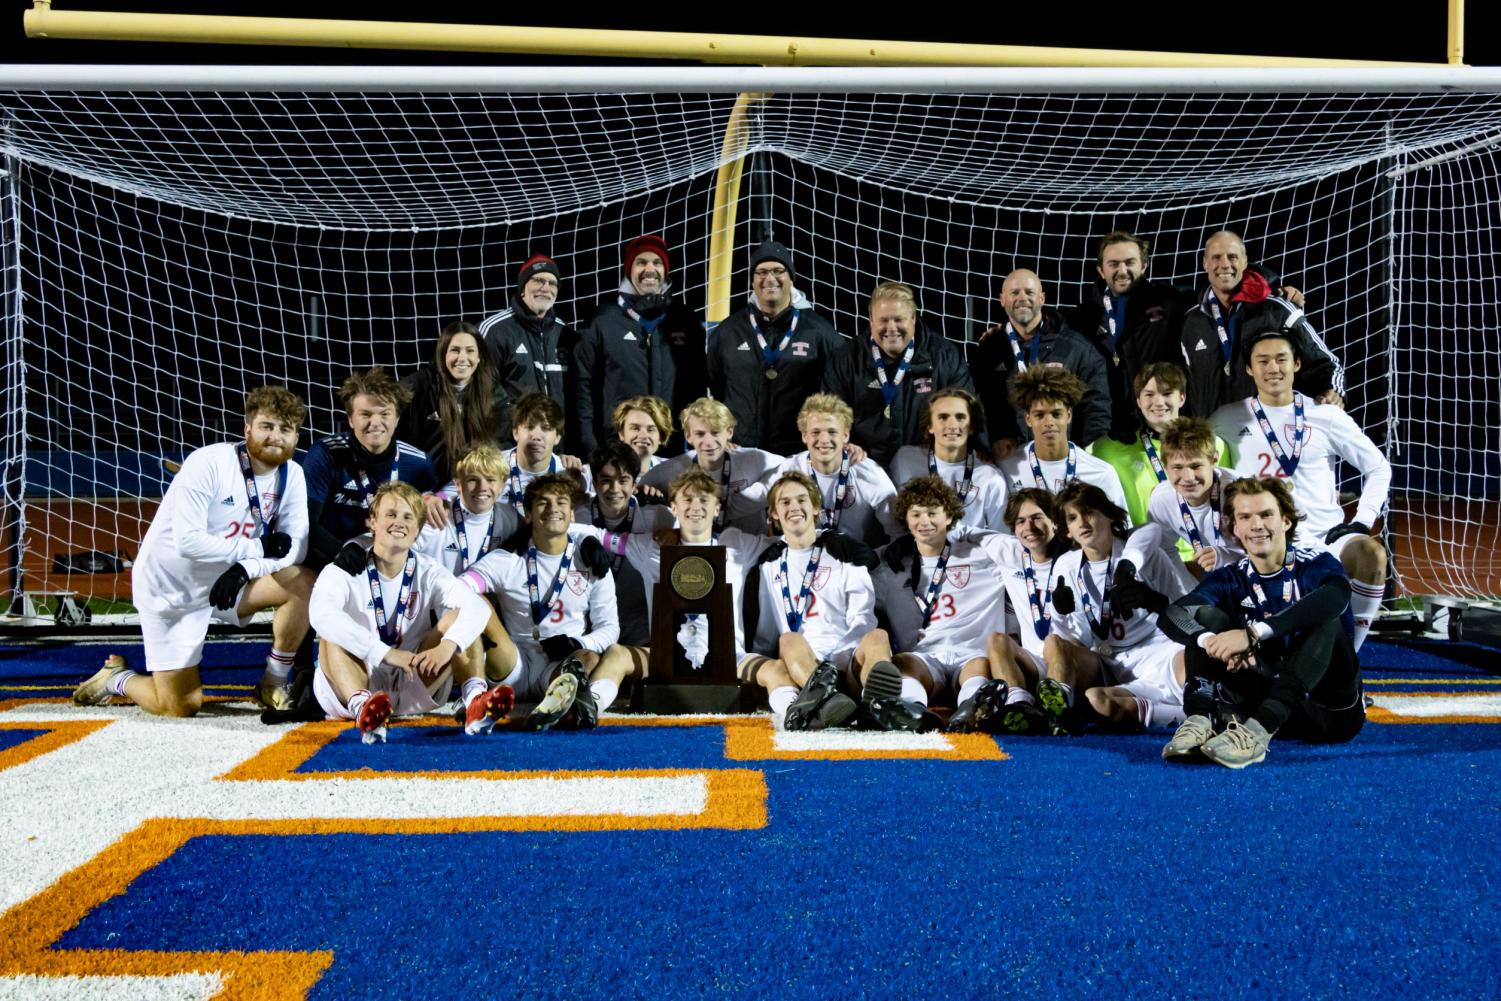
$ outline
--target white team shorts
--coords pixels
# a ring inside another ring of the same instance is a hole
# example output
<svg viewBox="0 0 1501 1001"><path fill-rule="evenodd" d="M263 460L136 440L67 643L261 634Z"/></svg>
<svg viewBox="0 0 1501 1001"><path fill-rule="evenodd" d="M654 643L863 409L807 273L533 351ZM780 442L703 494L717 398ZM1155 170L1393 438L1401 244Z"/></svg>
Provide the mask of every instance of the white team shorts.
<svg viewBox="0 0 1501 1001"><path fill-rule="evenodd" d="M246 625L251 618L241 618L234 607L222 611L206 605L177 615L157 613L144 609L139 609L139 620L144 646L147 672L167 671L195 667L201 662L203 647L210 624L216 622L238 626Z"/></svg>
<svg viewBox="0 0 1501 1001"><path fill-rule="evenodd" d="M384 691L391 697L394 716L415 715L434 711L439 707L438 696L447 694L452 685L452 668L451 664L432 682L425 682L414 674L382 663L370 672L366 687L371 692ZM315 671L313 681L315 695L320 706L330 719L354 719L353 713L340 700L325 675L320 664Z"/></svg>
<svg viewBox="0 0 1501 1001"><path fill-rule="evenodd" d="M926 651L914 651L908 654L920 660L936 685L957 688L959 677L965 664L974 659L985 659L986 655L985 650L973 651L955 647L939 647ZM987 669L986 677L990 676Z"/></svg>
<svg viewBox="0 0 1501 1001"><path fill-rule="evenodd" d="M1151 639L1126 649L1114 651L1111 656L1102 658L1104 683L1109 686L1123 687L1133 694L1154 702L1182 705L1183 685L1177 680L1173 667L1174 659L1183 647L1160 634L1155 634Z"/></svg>
<svg viewBox="0 0 1501 1001"><path fill-rule="evenodd" d="M1363 536L1358 533L1351 533L1342 536L1337 539L1331 544L1324 545L1321 541L1320 545L1337 558L1341 558L1342 551L1355 540L1363 537L1370 538L1370 536Z"/></svg>
<svg viewBox="0 0 1501 1001"><path fill-rule="evenodd" d="M737 677L744 683L760 683L757 674L762 663L779 659L774 655L751 653L742 656L737 662ZM851 648L820 658L832 664L840 676L852 673L855 649Z"/></svg>

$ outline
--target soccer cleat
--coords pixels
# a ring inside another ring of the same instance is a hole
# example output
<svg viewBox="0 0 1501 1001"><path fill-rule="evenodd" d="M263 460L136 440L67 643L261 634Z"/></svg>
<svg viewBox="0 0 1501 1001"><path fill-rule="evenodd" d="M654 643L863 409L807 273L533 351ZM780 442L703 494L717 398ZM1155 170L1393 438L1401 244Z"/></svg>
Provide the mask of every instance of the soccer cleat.
<svg viewBox="0 0 1501 1001"><path fill-rule="evenodd" d="M492 732L496 724L506 719L515 706L515 690L509 685L496 685L474 698L465 711L464 732L468 735L480 735Z"/></svg>
<svg viewBox="0 0 1501 1001"><path fill-rule="evenodd" d="M257 685L255 692L256 699L264 708L279 711L287 711L292 709L294 704L289 682L279 682L268 674L263 673Z"/></svg>
<svg viewBox="0 0 1501 1001"><path fill-rule="evenodd" d="M902 677L898 668L892 662L883 660L872 665L864 684L861 695L864 702L870 702L878 698L899 698L902 687Z"/></svg>
<svg viewBox="0 0 1501 1001"><path fill-rule="evenodd" d="M1036 735L1047 734L1051 732L1047 715L1033 702L1024 700L1002 706L995 716L988 719L981 725L986 732L993 733L1004 731L1019 735Z"/></svg>
<svg viewBox="0 0 1501 1001"><path fill-rule="evenodd" d="M837 669L825 660L817 666L786 713L784 719L784 729L791 731L818 730L839 726L857 711L854 701L837 691Z"/></svg>
<svg viewBox="0 0 1501 1001"><path fill-rule="evenodd" d="M1049 732L1054 735L1067 734L1072 732L1064 721L1072 709L1063 688L1055 679L1043 678L1038 683L1037 698L1045 715Z"/></svg>
<svg viewBox="0 0 1501 1001"><path fill-rule="evenodd" d="M1202 745L1201 750L1205 757L1228 768L1239 769L1265 760L1272 735L1265 730L1258 721L1251 719L1244 723L1231 721L1222 732Z"/></svg>
<svg viewBox="0 0 1501 1001"><path fill-rule="evenodd" d="M981 719L990 715L994 712L997 702L995 695L997 688L1002 702L1004 698L1005 682L994 679L986 681L970 698L965 700L950 717L947 727L948 732L966 733L981 729Z"/></svg>
<svg viewBox="0 0 1501 1001"><path fill-rule="evenodd" d="M550 683L543 698L525 720L527 728L535 731L546 730L555 726L572 707L579 688L579 683L574 674L565 671L558 674Z"/></svg>
<svg viewBox="0 0 1501 1001"><path fill-rule="evenodd" d="M560 671L567 673L574 677L577 683L575 698L569 711L559 723L560 728L575 730L595 729L598 724L599 707L588 682L588 669L578 657L570 656L560 666Z"/></svg>
<svg viewBox="0 0 1501 1001"><path fill-rule="evenodd" d="M1202 715L1193 715L1187 717L1179 726L1170 740L1162 749L1162 760L1180 760L1200 757L1204 744L1215 736L1213 724L1209 718Z"/></svg>
<svg viewBox="0 0 1501 1001"><path fill-rule="evenodd" d="M942 729L942 720L926 707L916 702L892 697L878 697L865 702L864 707L875 727L885 731L903 731L923 733Z"/></svg>
<svg viewBox="0 0 1501 1001"><path fill-rule="evenodd" d="M392 713L392 706L389 694L378 691L371 694L362 706L357 722L358 729L361 733L362 744L386 743L387 728L386 724Z"/></svg>
<svg viewBox="0 0 1501 1001"><path fill-rule="evenodd" d="M73 703L80 706L104 706L112 703L113 696L108 684L116 675L130 671L122 655L111 655L106 660L103 667L88 679L77 686L72 694Z"/></svg>

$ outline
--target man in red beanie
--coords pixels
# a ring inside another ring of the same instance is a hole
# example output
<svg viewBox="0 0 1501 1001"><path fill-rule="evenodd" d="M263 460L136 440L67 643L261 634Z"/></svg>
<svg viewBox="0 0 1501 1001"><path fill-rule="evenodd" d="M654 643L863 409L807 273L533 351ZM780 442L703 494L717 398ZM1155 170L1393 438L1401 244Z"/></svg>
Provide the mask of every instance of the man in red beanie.
<svg viewBox="0 0 1501 1001"><path fill-rule="evenodd" d="M506 401L500 409L499 437L504 441L511 436L511 404L528 393L542 393L558 403L568 418L563 432L564 449L576 448L578 435L576 421L576 379L570 363L578 344L578 335L557 316L554 307L560 291L560 269L556 262L543 254L534 254L521 266L510 307L483 320L478 328Z"/></svg>
<svg viewBox="0 0 1501 1001"><path fill-rule="evenodd" d="M636 396L655 396L668 401L675 413L706 393L705 357L706 339L700 318L672 297L669 276L672 263L668 248L660 236L642 235L627 243L623 256L623 277L616 295L602 303L592 321L581 331L577 355L577 406L580 448L591 451L611 435L610 417L618 403Z"/></svg>

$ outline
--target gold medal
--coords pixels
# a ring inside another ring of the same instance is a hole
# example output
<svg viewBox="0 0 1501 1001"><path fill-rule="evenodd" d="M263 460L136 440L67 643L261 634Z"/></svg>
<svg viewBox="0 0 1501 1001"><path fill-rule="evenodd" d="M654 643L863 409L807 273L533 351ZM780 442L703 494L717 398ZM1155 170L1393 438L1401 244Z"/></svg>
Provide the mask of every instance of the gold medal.
<svg viewBox="0 0 1501 1001"><path fill-rule="evenodd" d="M773 368L768 368L764 370L764 378L768 380L773 380L777 379L779 374L777 370Z"/></svg>
<svg viewBox="0 0 1501 1001"><path fill-rule="evenodd" d="M886 405L883 412L885 418L889 420L892 416L892 409L890 405Z"/></svg>

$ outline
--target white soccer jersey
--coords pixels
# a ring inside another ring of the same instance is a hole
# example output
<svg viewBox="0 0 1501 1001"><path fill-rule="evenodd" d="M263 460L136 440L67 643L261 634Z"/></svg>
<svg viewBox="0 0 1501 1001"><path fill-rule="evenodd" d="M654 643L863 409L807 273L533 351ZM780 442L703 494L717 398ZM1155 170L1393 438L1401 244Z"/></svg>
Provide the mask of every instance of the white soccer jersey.
<svg viewBox="0 0 1501 1001"><path fill-rule="evenodd" d="M387 643L379 634L369 573L365 570L351 576L330 563L320 573L313 588L309 610L310 623L319 636L364 662L373 671L393 648L416 653L434 620L457 608L459 613L443 638L453 642L462 650L474 643L488 622L489 606L437 562L417 555L409 596L399 620L395 618L404 571L399 571L392 579L376 573L388 626L397 625L400 634L395 643Z"/></svg>
<svg viewBox="0 0 1501 1001"><path fill-rule="evenodd" d="M1129 559L1136 565L1138 578L1152 588L1166 595L1170 603L1188 592L1174 565L1179 561L1162 549L1162 534L1150 525L1134 533L1128 541L1114 540L1110 559L1096 562L1084 561L1082 549L1071 550L1057 559L1052 571L1055 594L1059 577L1063 578L1074 594L1075 610L1069 615L1054 615L1054 629L1095 651L1107 644L1113 652L1151 641L1158 635L1156 614L1139 609L1123 620L1114 614L1103 597L1122 558Z"/></svg>
<svg viewBox="0 0 1501 1001"><path fill-rule="evenodd" d="M461 522L450 504L450 521L442 530L424 526L413 548L421 554L439 563L451 573L458 576L515 532L520 520L516 512L502 500L498 500L490 512L483 514L473 514L460 505L457 513L463 517ZM461 545L458 525L463 524L463 541Z"/></svg>
<svg viewBox="0 0 1501 1001"><path fill-rule="evenodd" d="M501 500L496 503L505 503L520 516L524 516L525 512L523 505L525 488L535 478L542 475L567 472L563 463L555 453L550 458L548 468L538 472L530 472L521 467L517 459L517 447L503 451L503 458L508 469L508 474L502 486ZM583 465L578 472L582 478L584 492L593 494L592 473L588 465Z"/></svg>
<svg viewBox="0 0 1501 1001"><path fill-rule="evenodd" d="M1038 614L1043 615L1051 631L1051 623L1057 614L1051 603L1052 588L1056 579L1053 560L1031 563L1032 579L1026 578L1027 555L1023 546L1012 537L1004 536L1014 544L1014 548L1007 553L1001 567L1005 587L1011 610L1017 624L1017 635L1024 649L1040 659L1046 637L1039 631ZM1031 596L1035 594L1037 605L1034 609Z"/></svg>
<svg viewBox="0 0 1501 1001"><path fill-rule="evenodd" d="M1040 488L1054 494L1059 493L1070 479L1068 475L1069 458L1048 461L1036 460L1037 470L1032 467L1035 456L1033 443L1028 443L1014 451L1001 462L1000 468L1008 486L1012 492L1025 488ZM1110 500L1126 512L1126 524L1131 524L1128 505L1117 471L1108 463L1090 454L1083 448L1070 443L1070 454L1074 460L1074 474L1072 478L1098 486ZM1043 474L1040 481L1036 474L1038 470Z"/></svg>
<svg viewBox="0 0 1501 1001"><path fill-rule="evenodd" d="M1305 428L1302 451L1291 479L1295 504L1301 517L1296 536L1299 545L1322 545L1326 532L1346 521L1338 499L1337 463L1341 458L1356 468L1362 476L1362 489L1354 520L1371 526L1386 508L1392 469L1383 455L1343 409L1304 398ZM1287 478L1254 412L1254 397L1221 407L1211 418L1215 431L1229 444L1234 472L1243 477L1277 476ZM1295 405L1263 408L1286 458L1292 458L1296 427Z"/></svg>
<svg viewBox="0 0 1501 1001"><path fill-rule="evenodd" d="M309 526L304 472L296 462L285 463L286 481L279 497L280 471L255 478L262 516L291 538L291 550L283 557L275 560L264 557L235 443L221 443L203 447L189 454L171 482L142 542L132 572L133 599L138 608L165 615L207 606L211 586L233 563L239 563L253 580L299 563L306 555Z"/></svg>
<svg viewBox="0 0 1501 1001"><path fill-rule="evenodd" d="M465 572L460 579L474 591L496 595L504 627L518 647L540 658L540 639L566 635L579 641L583 648L598 654L617 641L620 633L614 579L610 573L599 579L577 561L577 544L588 531L570 530L567 552L571 562L559 585L559 571L564 554L551 555L538 552L536 559L538 596L542 611L541 622L534 620L530 595L527 555L501 550L490 553Z"/></svg>
<svg viewBox="0 0 1501 1001"><path fill-rule="evenodd" d="M902 652L933 654L955 662L985 655L990 633L1004 630L1005 586L999 569L1016 540L987 532L976 539L966 537L951 541L949 555L926 627L921 616L940 557L923 557L914 588L911 566L898 575L883 560L875 575L878 599L892 628L893 638Z"/></svg>
<svg viewBox="0 0 1501 1001"><path fill-rule="evenodd" d="M967 470L965 462L949 463L934 458L930 466L930 450L925 446L908 445L899 449L893 459L891 478L899 488L915 478L933 475L933 471L961 495L965 510L958 524L997 531L1005 531L1004 514L1009 496L1007 481L1000 469L976 457L972 467ZM967 475L969 482L968 489L964 487Z"/></svg>
<svg viewBox="0 0 1501 1001"><path fill-rule="evenodd" d="M822 495L822 509L818 521L818 530L835 529L873 547L906 533L904 529L897 526L892 511L896 490L891 479L875 460L868 460L849 466L845 491L841 502L838 497L839 471L829 474L817 472L811 464L809 453L805 451L783 461L771 480L772 484L784 473L791 471L799 472L815 480Z"/></svg>
<svg viewBox="0 0 1501 1001"><path fill-rule="evenodd" d="M753 534L765 533L767 491L783 460L782 456L752 448L742 448L728 453L720 470L707 474L721 485L722 525ZM665 496L673 480L696 467L694 454L686 453L661 463L643 475L640 482L660 489Z"/></svg>
<svg viewBox="0 0 1501 1001"><path fill-rule="evenodd" d="M754 651L775 658L780 634L791 632L786 613L786 602L782 593L784 564L787 573L789 595L803 619L800 631L818 658L832 660L855 649L865 634L876 628L874 584L868 571L860 566L842 562L827 553L822 553L806 599L800 601L803 584L814 549L786 549L782 558L762 565L759 619L752 644Z"/></svg>
<svg viewBox="0 0 1501 1001"><path fill-rule="evenodd" d="M1216 551L1216 567L1228 566L1246 555L1230 530L1230 526L1222 522L1221 503L1224 487L1239 477L1233 470L1217 467L1214 471L1215 483L1204 503L1197 506L1187 505L1189 516L1200 541ZM1176 555L1178 551L1177 540L1182 540L1191 547L1193 543L1180 506L1180 496L1170 483L1159 483L1150 496L1148 504L1149 522L1162 530L1166 552Z"/></svg>

